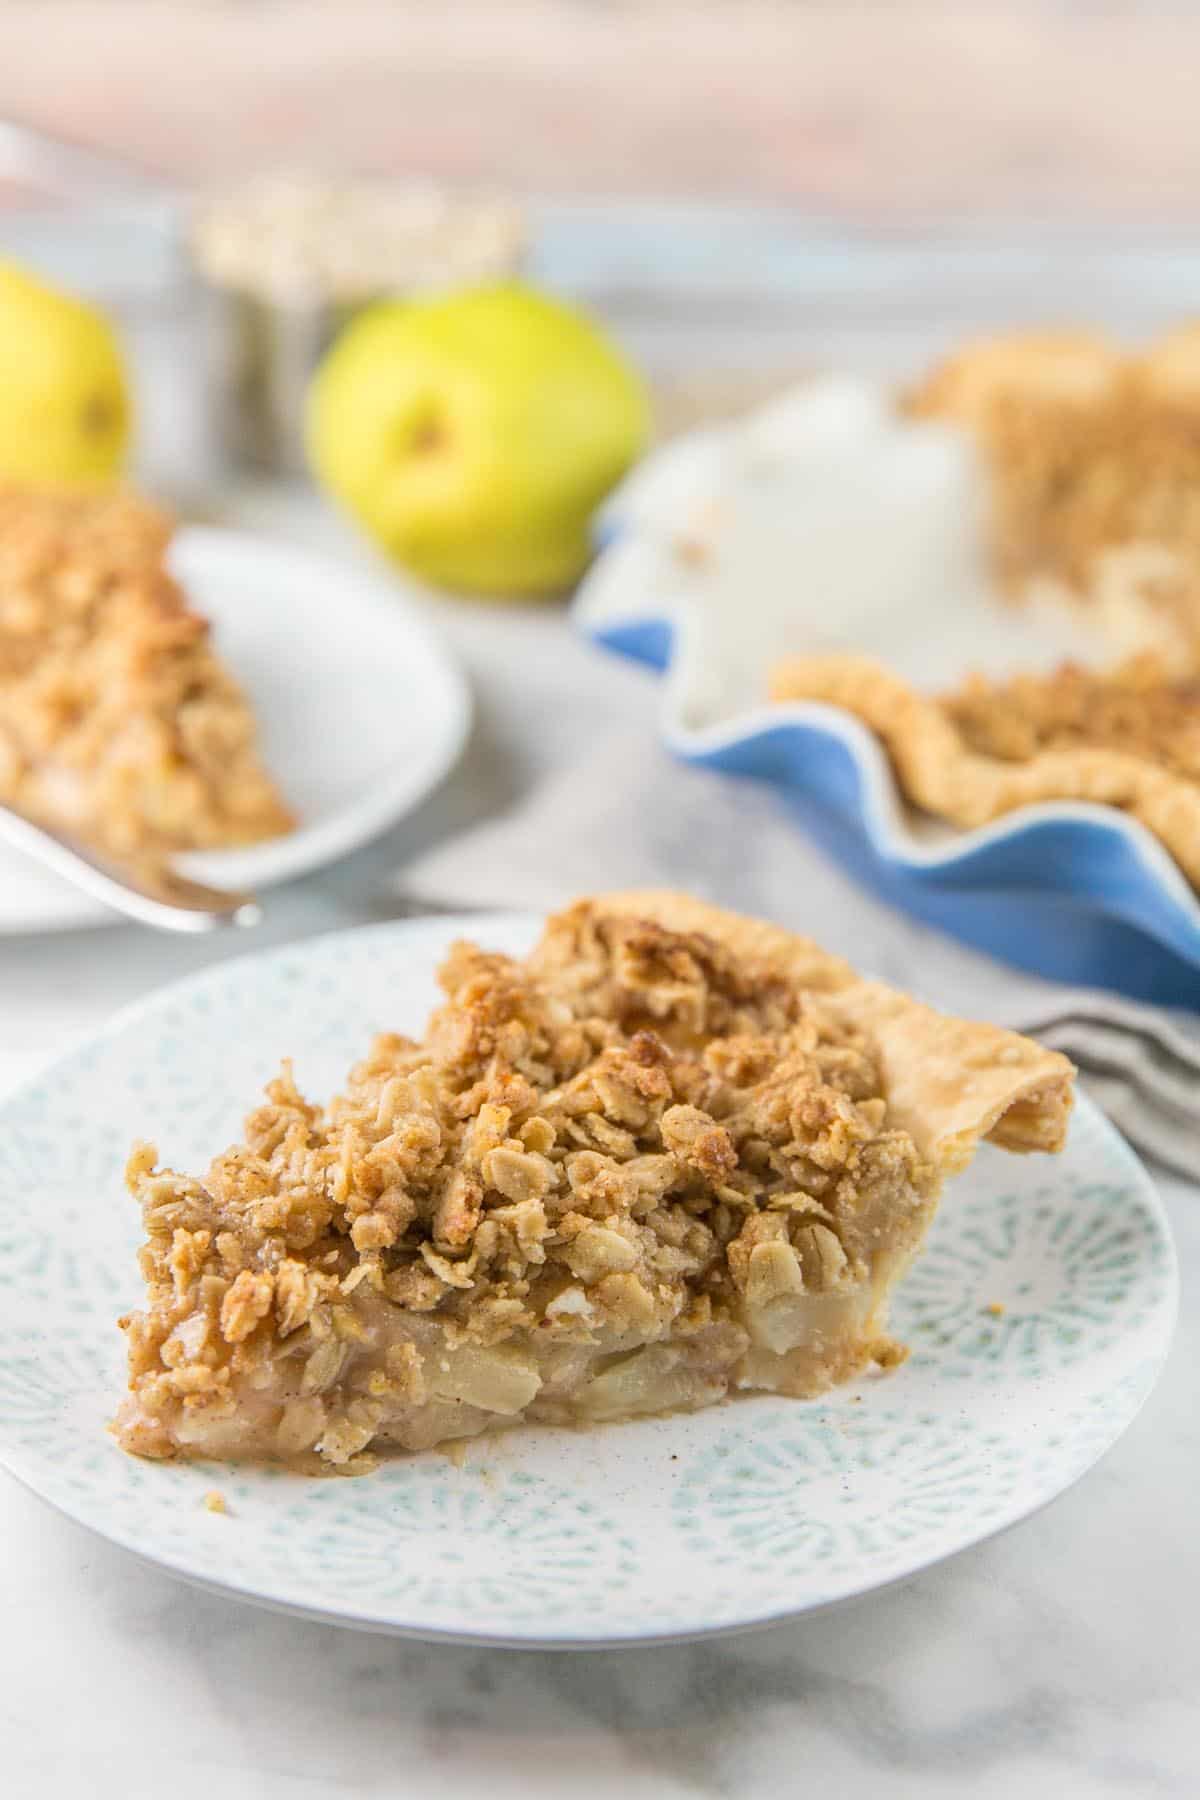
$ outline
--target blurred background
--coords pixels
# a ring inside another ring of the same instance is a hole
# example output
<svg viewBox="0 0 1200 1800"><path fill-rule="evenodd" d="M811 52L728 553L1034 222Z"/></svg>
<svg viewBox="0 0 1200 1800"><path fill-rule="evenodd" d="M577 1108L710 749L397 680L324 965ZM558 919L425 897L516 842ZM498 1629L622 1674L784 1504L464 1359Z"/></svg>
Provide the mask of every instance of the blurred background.
<svg viewBox="0 0 1200 1800"><path fill-rule="evenodd" d="M452 181L504 181L531 192L571 195L648 194L787 203L815 215L895 225L916 217L1027 218L1178 221L1191 215L1200 153L1194 129L1193 73L1200 28L1191 6L1143 0L984 3L774 0L443 0L436 6L351 0L1 0L0 109L139 158L181 183L239 173L266 160L299 160L341 170L426 170Z"/></svg>
<svg viewBox="0 0 1200 1800"><path fill-rule="evenodd" d="M0 0L0 115L122 157L172 194L217 187L266 168L409 177L518 196L530 209L529 273L601 310L651 372L662 424L737 407L815 359L910 370L965 329L1094 316L1134 334L1174 319L1200 286L1189 230L1200 166L1193 88L1200 20L1191 7L1149 3L816 4L786 0L447 0L437 6L321 0ZM65 235L37 216L46 185L0 152L5 199L0 246L127 311L170 295L171 253L161 208L113 203L127 173L82 162L66 166L67 184L109 203Z"/></svg>

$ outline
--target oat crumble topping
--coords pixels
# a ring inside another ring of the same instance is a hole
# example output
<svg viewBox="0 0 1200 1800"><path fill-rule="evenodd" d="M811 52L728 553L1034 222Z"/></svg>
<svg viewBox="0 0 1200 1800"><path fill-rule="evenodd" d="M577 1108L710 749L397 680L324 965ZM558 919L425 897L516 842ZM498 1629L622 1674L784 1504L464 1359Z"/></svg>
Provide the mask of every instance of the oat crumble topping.
<svg viewBox="0 0 1200 1800"><path fill-rule="evenodd" d="M1067 662L1051 675L1020 675L1001 683L975 674L940 703L972 750L1006 761L1024 761L1046 748L1104 747L1144 758L1193 781L1200 779L1200 678L1171 678L1154 656L1140 655L1112 671L1097 673Z"/></svg>
<svg viewBox="0 0 1200 1800"><path fill-rule="evenodd" d="M1099 335L1072 330L1017 333L966 345L937 366L907 398L909 411L965 426L982 449L991 478L993 543L999 575L1019 595L1030 578L1051 573L1084 597L1104 604L1110 589L1127 590L1121 605L1135 601L1142 641L1161 624L1180 661L1193 667L1200 656L1200 323L1191 321L1133 353Z"/></svg>

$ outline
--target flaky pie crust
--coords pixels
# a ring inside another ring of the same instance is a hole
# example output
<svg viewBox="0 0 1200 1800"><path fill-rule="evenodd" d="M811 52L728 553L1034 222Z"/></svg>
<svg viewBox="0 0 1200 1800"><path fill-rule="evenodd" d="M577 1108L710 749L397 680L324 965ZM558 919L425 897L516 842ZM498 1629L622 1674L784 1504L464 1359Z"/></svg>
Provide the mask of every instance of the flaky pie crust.
<svg viewBox="0 0 1200 1800"><path fill-rule="evenodd" d="M835 705L860 719L884 744L904 796L921 809L970 830L1021 807L1047 801L1083 801L1111 805L1138 820L1165 846L1193 885L1200 886L1200 730L1196 683L1171 678L1153 658L1138 658L1106 674L1093 674L1068 664L1049 677L1024 676L1007 683L991 683L977 675L951 694L928 698L871 658L838 654L786 659L771 672L770 695L776 702L805 701Z"/></svg>

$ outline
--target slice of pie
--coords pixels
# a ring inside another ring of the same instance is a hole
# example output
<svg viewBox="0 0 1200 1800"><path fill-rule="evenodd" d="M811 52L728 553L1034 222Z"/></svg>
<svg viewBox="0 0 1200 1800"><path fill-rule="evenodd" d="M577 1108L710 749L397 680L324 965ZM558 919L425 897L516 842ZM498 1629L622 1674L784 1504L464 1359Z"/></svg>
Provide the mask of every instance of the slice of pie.
<svg viewBox="0 0 1200 1800"><path fill-rule="evenodd" d="M906 798L925 811L969 830L1025 805L1048 801L1083 801L1108 804L1136 818L1162 842L1191 882L1200 888L1200 684L1195 677L1173 677L1153 655L1134 658L1111 671L1091 672L1067 663L1051 675L992 681L975 674L953 692L929 698L870 658L839 654L787 659L772 670L770 692L774 701L820 701L853 713L881 739Z"/></svg>
<svg viewBox="0 0 1200 1800"><path fill-rule="evenodd" d="M156 1168L153 1148L136 1148L127 1175L144 1213L146 1310L125 1318L131 1379L114 1428L122 1446L138 1454L273 1458L359 1470L370 1445L420 1449L523 1421L579 1425L711 1404L741 1390L808 1396L904 1353L886 1334L887 1298L927 1233L944 1179L966 1167L982 1137L1013 1151L1055 1151L1064 1143L1074 1070L1063 1057L1013 1033L940 1015L779 928L665 892L585 900L552 920L525 961L457 943L439 974L446 997L421 1042L383 1036L324 1112L300 1096L287 1067L247 1122L245 1142L217 1157L202 1180Z"/></svg>
<svg viewBox="0 0 1200 1800"><path fill-rule="evenodd" d="M41 823L73 833L118 857L157 857L173 851L241 845L286 832L294 822L258 755L254 720L245 695L214 652L206 622L194 613L164 563L173 526L165 515L135 496L0 490L0 801Z"/></svg>

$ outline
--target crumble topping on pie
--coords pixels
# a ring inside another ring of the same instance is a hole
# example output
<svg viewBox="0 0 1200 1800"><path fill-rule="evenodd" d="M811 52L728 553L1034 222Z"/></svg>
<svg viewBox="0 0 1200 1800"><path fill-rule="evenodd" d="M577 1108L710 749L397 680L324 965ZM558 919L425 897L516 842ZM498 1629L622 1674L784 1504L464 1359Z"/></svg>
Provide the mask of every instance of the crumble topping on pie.
<svg viewBox="0 0 1200 1800"><path fill-rule="evenodd" d="M164 562L173 526L163 512L132 496L0 489L0 800L35 820L76 833L119 857L156 856L179 850L250 843L289 830L293 820L259 759L254 722L245 696L212 649L207 624L191 610Z"/></svg>
<svg viewBox="0 0 1200 1800"><path fill-rule="evenodd" d="M1013 1149L1058 1149L1064 1138L1073 1070L1063 1058L1011 1033L946 1018L856 974L803 938L678 896L646 893L584 901L552 921L525 961L458 943L439 974L445 997L422 1042L384 1035L324 1111L302 1098L286 1065L246 1124L244 1142L216 1158L203 1181L157 1168L149 1145L132 1154L128 1182L144 1209L147 1310L124 1318L131 1385L114 1427L123 1446L143 1455L263 1456L358 1470L369 1444L423 1448L513 1422L586 1423L711 1403L740 1388L806 1395L902 1353L885 1337L886 1296L924 1237L945 1175L965 1165L982 1135Z"/></svg>
<svg viewBox="0 0 1200 1800"><path fill-rule="evenodd" d="M1164 335L1141 352L1128 353L1101 337L1077 331L1020 333L967 345L937 366L906 400L910 413L963 426L983 449L991 481L993 550L1001 578L1019 593L1033 576L1054 576L1081 596L1129 611L1142 636L1154 628L1190 666L1200 657L1200 321Z"/></svg>
<svg viewBox="0 0 1200 1800"><path fill-rule="evenodd" d="M973 751L1010 762L1027 761L1046 748L1104 748L1146 760L1191 781L1200 780L1200 677L1172 678L1153 655L1141 655L1108 672L1096 672L1068 662L1048 676L1025 674L994 683L977 674L943 697L940 705Z"/></svg>

